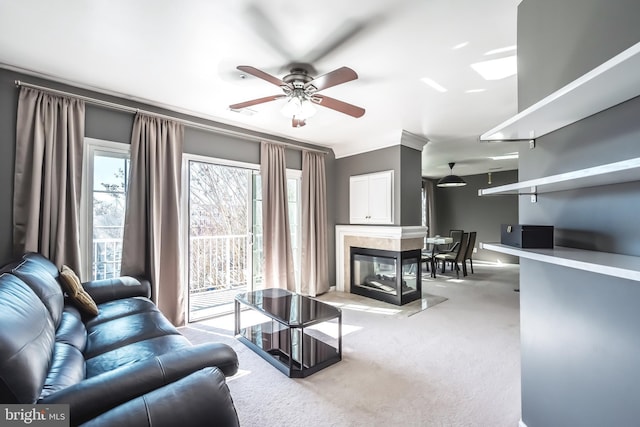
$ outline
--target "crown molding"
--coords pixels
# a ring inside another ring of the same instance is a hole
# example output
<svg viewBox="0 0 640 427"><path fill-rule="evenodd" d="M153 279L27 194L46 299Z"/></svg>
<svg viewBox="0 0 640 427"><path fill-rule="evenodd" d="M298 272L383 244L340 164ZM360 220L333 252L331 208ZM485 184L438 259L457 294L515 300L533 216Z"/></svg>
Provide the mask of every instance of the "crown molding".
<svg viewBox="0 0 640 427"><path fill-rule="evenodd" d="M336 159L360 154L400 145L405 146L422 152L423 146L430 141L426 138L403 130L398 141L392 141L375 146L363 146L362 144L354 143L348 143L332 146Z"/></svg>
<svg viewBox="0 0 640 427"><path fill-rule="evenodd" d="M421 152L423 148L429 141L429 139L425 137L411 133L403 129L402 132L400 144L407 147L412 148Z"/></svg>

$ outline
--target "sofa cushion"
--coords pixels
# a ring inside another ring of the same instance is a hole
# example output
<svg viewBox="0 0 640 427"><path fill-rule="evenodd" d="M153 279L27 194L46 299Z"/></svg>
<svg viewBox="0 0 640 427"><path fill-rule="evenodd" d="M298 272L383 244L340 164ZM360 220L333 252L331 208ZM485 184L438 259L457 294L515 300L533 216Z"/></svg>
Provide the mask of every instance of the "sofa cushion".
<svg viewBox="0 0 640 427"><path fill-rule="evenodd" d="M40 398L41 399L61 390L80 382L85 378L85 360L83 355L78 349L71 345L56 341L54 349L53 359L43 386Z"/></svg>
<svg viewBox="0 0 640 427"><path fill-rule="evenodd" d="M98 308L96 304L89 294L84 289L80 280L77 275L72 269L65 265L64 264L60 272L60 282L71 300L80 310L89 315L95 316L98 315Z"/></svg>
<svg viewBox="0 0 640 427"><path fill-rule="evenodd" d="M52 263L45 258L40 256L25 257L20 261L9 265L3 268L3 272L8 272L18 277L31 288L40 299L48 310L55 326L57 327L60 321L64 303L64 296L60 285L57 280L57 275L58 271ZM56 275L52 275L52 271L51 266Z"/></svg>
<svg viewBox="0 0 640 427"><path fill-rule="evenodd" d="M145 312L159 311L154 303L149 299L142 297L135 297L129 298L115 300L104 303L98 305L99 312L98 316L86 319L86 325L89 329L102 323L122 317Z"/></svg>
<svg viewBox="0 0 640 427"><path fill-rule="evenodd" d="M34 252L26 252L22 257L22 259L27 260L27 259L39 265L49 273L52 277L57 278L59 273L58 267L50 260L41 254Z"/></svg>
<svg viewBox="0 0 640 427"><path fill-rule="evenodd" d="M191 346L190 342L183 335L165 335L116 348L110 351L88 359L86 361L86 379L115 369L124 366L147 360L157 356Z"/></svg>
<svg viewBox="0 0 640 427"><path fill-rule="evenodd" d="M88 336L87 345L85 351L85 358L91 358L117 348L141 341L166 335L178 335L179 333L175 327L158 311L152 311L150 312L145 312L119 318L93 326L87 328Z"/></svg>
<svg viewBox="0 0 640 427"><path fill-rule="evenodd" d="M0 403L35 403L40 395L48 372L54 348L55 328L49 311L32 288L17 277L10 274L2 273L0 279Z"/></svg>
<svg viewBox="0 0 640 427"><path fill-rule="evenodd" d="M76 348L81 352L85 350L87 339L87 332L79 312L76 307L69 304L66 304L63 311L61 321L56 332L55 341L68 344Z"/></svg>

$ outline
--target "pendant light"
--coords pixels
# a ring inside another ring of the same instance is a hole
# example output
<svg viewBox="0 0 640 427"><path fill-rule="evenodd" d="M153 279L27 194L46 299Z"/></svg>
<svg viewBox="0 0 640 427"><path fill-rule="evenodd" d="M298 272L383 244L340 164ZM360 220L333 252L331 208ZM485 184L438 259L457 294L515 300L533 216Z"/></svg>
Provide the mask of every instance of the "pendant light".
<svg viewBox="0 0 640 427"><path fill-rule="evenodd" d="M455 164L456 163L450 162L452 163L448 163L451 171L450 175L444 177L439 180L437 184L438 187L456 187L465 186L466 182L462 178L458 176L453 174L452 170Z"/></svg>

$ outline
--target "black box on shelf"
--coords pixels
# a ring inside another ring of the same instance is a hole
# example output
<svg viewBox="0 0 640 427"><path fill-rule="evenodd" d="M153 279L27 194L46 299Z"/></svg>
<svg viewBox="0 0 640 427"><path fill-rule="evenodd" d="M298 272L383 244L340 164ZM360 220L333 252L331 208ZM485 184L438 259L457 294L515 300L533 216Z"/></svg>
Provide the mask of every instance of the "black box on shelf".
<svg viewBox="0 0 640 427"><path fill-rule="evenodd" d="M510 224L501 224L501 244L522 248L541 248L552 249L554 245L554 226L532 225Z"/></svg>

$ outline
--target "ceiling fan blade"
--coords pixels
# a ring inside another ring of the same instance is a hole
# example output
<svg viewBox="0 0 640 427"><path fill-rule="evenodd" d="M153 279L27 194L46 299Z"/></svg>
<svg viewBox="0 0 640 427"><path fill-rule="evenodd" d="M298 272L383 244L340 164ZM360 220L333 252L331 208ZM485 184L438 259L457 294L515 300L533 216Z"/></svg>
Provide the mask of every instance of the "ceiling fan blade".
<svg viewBox="0 0 640 427"><path fill-rule="evenodd" d="M286 97L286 95L275 95L256 99L235 104L229 106L230 109L240 109L259 104L263 103L277 100Z"/></svg>
<svg viewBox="0 0 640 427"><path fill-rule="evenodd" d="M365 109L339 100L322 95L314 95L311 99L314 103L337 111L351 116L357 118L362 117L365 113Z"/></svg>
<svg viewBox="0 0 640 427"><path fill-rule="evenodd" d="M298 119L294 116L292 119L292 125L294 128L298 128L306 125L306 120L304 119Z"/></svg>
<svg viewBox="0 0 640 427"><path fill-rule="evenodd" d="M237 69L244 72L252 75L259 78L271 83L277 86L290 86L280 79L254 67L241 65L242 66L237 66Z"/></svg>
<svg viewBox="0 0 640 427"><path fill-rule="evenodd" d="M348 42L353 39L359 34L372 27L379 25L384 15L380 14L372 16L365 20L348 20L342 23L339 28L331 32L329 36L319 45L307 54L303 59L305 62L316 63Z"/></svg>
<svg viewBox="0 0 640 427"><path fill-rule="evenodd" d="M257 2L248 5L246 10L249 20L259 36L286 60L291 60L291 52L286 48L287 44L280 30L269 17Z"/></svg>
<svg viewBox="0 0 640 427"><path fill-rule="evenodd" d="M347 67L342 67L333 71L321 76L316 78L305 85L305 88L312 86L316 88L316 91L318 91L344 83L350 81L357 79L358 77L357 73L353 70Z"/></svg>

